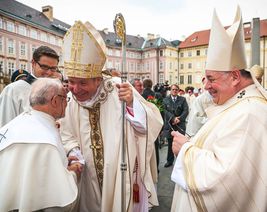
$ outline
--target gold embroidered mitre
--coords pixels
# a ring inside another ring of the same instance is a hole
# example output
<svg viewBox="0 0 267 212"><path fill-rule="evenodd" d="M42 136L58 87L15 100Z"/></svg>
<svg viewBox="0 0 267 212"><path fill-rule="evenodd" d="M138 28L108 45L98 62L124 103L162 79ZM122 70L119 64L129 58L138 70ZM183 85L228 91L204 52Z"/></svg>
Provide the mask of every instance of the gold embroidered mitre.
<svg viewBox="0 0 267 212"><path fill-rule="evenodd" d="M105 63L106 59L105 52L106 54L106 47L104 42L99 32L88 22L84 24L80 21L76 21L74 25L70 28L64 37L63 42L63 57L65 72L68 77L87 78L92 78L101 77L102 75L101 73Z"/></svg>
<svg viewBox="0 0 267 212"><path fill-rule="evenodd" d="M231 71L234 69L246 69L247 67L244 44L244 36L243 25L240 7L237 8L236 16L233 23L229 28L225 29L218 18L215 9L214 11L212 25L209 42L208 51L207 57L206 70L219 71Z"/></svg>

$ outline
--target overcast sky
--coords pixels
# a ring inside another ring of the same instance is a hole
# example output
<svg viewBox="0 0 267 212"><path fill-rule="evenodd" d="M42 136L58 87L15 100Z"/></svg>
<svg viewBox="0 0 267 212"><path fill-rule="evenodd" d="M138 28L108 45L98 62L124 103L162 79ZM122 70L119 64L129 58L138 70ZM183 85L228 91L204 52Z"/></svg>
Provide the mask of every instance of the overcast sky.
<svg viewBox="0 0 267 212"><path fill-rule="evenodd" d="M243 21L247 22L252 20L252 18L258 17L261 19L267 19L267 4L266 0L180 0L17 0L40 11L42 6L50 5L53 7L54 17L73 26L75 20L88 21L92 23L96 29L101 30L105 28L113 32L113 21L116 13L122 13L126 22L126 33L132 35L139 35L146 37L147 33L158 34L162 37L169 40L173 40L177 39L182 40L194 32L202 30L209 29L211 25L213 11L214 7L223 25L230 25L234 18L237 5L240 5L243 17Z"/></svg>

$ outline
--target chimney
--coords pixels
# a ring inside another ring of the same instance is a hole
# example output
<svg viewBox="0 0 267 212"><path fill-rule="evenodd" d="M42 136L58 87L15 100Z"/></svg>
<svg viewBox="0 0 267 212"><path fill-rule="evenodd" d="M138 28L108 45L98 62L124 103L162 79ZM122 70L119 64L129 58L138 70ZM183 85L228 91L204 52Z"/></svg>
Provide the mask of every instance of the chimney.
<svg viewBox="0 0 267 212"><path fill-rule="evenodd" d="M107 35L108 35L108 28L104 28L102 31Z"/></svg>
<svg viewBox="0 0 267 212"><path fill-rule="evenodd" d="M251 31L251 50L250 67L252 67L254 65L260 65L260 19L258 18L253 18L252 22Z"/></svg>
<svg viewBox="0 0 267 212"><path fill-rule="evenodd" d="M53 7L48 5L47 6L43 6L42 9L42 13L51 21L53 21Z"/></svg>
<svg viewBox="0 0 267 212"><path fill-rule="evenodd" d="M147 33L147 40L155 39L154 38L154 34L150 33Z"/></svg>

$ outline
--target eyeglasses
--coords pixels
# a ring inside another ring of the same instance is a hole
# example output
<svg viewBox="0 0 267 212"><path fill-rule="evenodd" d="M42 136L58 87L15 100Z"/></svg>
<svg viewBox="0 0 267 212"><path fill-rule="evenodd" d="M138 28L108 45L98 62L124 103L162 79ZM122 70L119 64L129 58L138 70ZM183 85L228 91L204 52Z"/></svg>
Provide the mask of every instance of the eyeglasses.
<svg viewBox="0 0 267 212"><path fill-rule="evenodd" d="M174 91L178 91L178 89L171 89Z"/></svg>
<svg viewBox="0 0 267 212"><path fill-rule="evenodd" d="M70 101L70 97L58 94L55 96L58 96L62 98L62 99L66 99L67 103L68 102Z"/></svg>
<svg viewBox="0 0 267 212"><path fill-rule="evenodd" d="M57 66L50 66L42 64L41 64L37 61L35 61L40 67L42 69L45 71L52 70L50 71L55 72L59 69L58 68Z"/></svg>

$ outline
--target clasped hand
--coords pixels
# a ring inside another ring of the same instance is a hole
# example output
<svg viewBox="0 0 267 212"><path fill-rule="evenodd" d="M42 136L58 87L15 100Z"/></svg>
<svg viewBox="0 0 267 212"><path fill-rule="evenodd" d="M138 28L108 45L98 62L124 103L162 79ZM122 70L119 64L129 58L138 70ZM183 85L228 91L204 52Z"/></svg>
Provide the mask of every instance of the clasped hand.
<svg viewBox="0 0 267 212"><path fill-rule="evenodd" d="M69 156L68 159L68 165L67 169L70 171L74 171L76 174L78 181L80 178L81 174L83 170L83 164L80 163L78 158L74 156ZM76 161L78 162L75 162Z"/></svg>

